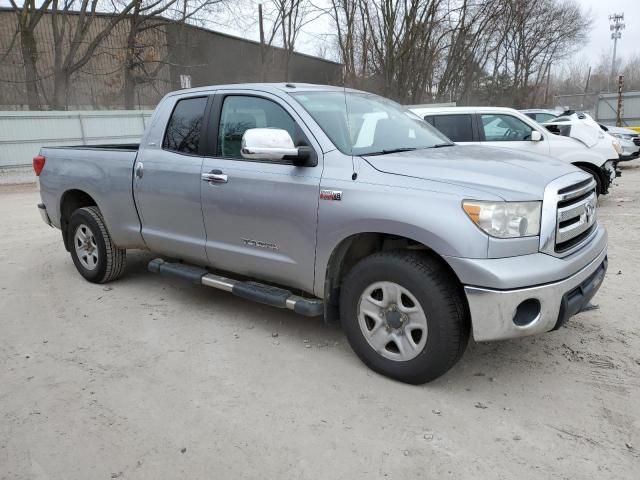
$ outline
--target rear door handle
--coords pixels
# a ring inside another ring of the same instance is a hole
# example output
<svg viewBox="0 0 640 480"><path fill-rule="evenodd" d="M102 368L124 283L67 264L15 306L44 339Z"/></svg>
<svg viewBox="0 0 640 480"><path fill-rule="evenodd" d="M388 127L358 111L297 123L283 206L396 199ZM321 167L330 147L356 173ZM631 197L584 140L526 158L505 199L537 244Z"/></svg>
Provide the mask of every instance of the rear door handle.
<svg viewBox="0 0 640 480"><path fill-rule="evenodd" d="M220 170L216 169L217 170L212 170L208 173L203 173L201 176L203 181L206 181L212 183L228 183L228 176Z"/></svg>
<svg viewBox="0 0 640 480"><path fill-rule="evenodd" d="M142 178L143 174L143 169L144 167L142 162L138 162L138 163L136 166L135 172L135 176L138 178Z"/></svg>

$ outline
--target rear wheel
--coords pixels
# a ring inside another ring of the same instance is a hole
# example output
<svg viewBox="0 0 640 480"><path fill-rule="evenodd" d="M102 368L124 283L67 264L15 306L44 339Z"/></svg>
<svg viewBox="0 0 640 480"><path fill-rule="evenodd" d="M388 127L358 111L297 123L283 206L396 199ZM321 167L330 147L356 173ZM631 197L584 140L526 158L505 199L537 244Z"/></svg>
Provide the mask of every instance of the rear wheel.
<svg viewBox="0 0 640 480"><path fill-rule="evenodd" d="M109 234L99 209L94 206L77 209L71 216L67 232L72 259L79 273L87 280L93 283L105 283L116 279L124 273L126 258L126 250L116 247Z"/></svg>
<svg viewBox="0 0 640 480"><path fill-rule="evenodd" d="M439 377L451 368L461 356L467 344L469 335L469 321L466 307L456 279L438 259L422 253L399 251L392 251L373 255L362 260L349 273L342 284L340 305L342 325L352 348L365 364L377 372L404 382L416 384L424 383Z"/></svg>

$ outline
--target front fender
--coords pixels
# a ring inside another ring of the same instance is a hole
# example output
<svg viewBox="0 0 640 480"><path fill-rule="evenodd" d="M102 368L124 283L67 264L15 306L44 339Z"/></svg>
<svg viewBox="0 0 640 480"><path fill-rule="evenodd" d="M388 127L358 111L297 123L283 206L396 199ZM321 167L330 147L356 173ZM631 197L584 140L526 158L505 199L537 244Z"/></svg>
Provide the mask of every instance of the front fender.
<svg viewBox="0 0 640 480"><path fill-rule="evenodd" d="M423 245L441 256L447 256L471 258L486 258L488 253L488 236L474 225L466 216L461 206L462 199L454 195L407 188L396 187L344 182L350 189L344 190L340 201L320 200L319 206L314 293L319 297L324 297L324 283L330 258L335 249L347 238L361 233L378 233L402 237ZM332 181L334 188L341 183Z"/></svg>

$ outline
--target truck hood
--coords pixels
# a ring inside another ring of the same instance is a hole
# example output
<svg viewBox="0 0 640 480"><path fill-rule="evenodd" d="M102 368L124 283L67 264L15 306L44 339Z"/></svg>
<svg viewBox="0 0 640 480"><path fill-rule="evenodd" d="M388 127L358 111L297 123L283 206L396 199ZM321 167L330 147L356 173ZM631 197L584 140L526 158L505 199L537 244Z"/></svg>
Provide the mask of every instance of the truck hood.
<svg viewBox="0 0 640 480"><path fill-rule="evenodd" d="M541 200L547 184L558 177L577 171L572 165L541 155L528 153L517 150L477 146L465 146L457 145L449 147L419 150L376 156L362 156L376 170L386 173L457 185L492 195L497 195L505 200Z"/></svg>
<svg viewBox="0 0 640 480"><path fill-rule="evenodd" d="M599 125L589 117L589 119L580 120L572 118L568 121L556 122L549 122L542 125L561 138L568 138L576 140L583 144L588 148L604 156L605 160L616 159L619 155L612 143L620 143L617 139L601 129Z"/></svg>
<svg viewBox="0 0 640 480"><path fill-rule="evenodd" d="M587 121L575 120L569 120L571 121L555 122L550 122L542 124L553 133L554 126L558 128L564 126L569 128L561 129L561 135L566 135L579 141L589 148L593 147L601 140L605 138L605 132L601 130L597 123L595 126Z"/></svg>

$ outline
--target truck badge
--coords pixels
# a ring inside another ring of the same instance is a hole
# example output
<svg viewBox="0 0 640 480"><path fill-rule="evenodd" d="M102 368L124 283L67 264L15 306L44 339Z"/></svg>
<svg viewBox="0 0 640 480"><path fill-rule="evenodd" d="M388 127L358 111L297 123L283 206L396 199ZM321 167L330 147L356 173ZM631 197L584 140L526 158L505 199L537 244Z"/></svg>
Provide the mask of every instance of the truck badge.
<svg viewBox="0 0 640 480"><path fill-rule="evenodd" d="M586 222L587 224L591 224L595 209L592 203L590 202L585 205L585 210Z"/></svg>
<svg viewBox="0 0 640 480"><path fill-rule="evenodd" d="M342 197L342 191L330 190L321 190L320 193L320 199L323 200L328 200L341 201Z"/></svg>

